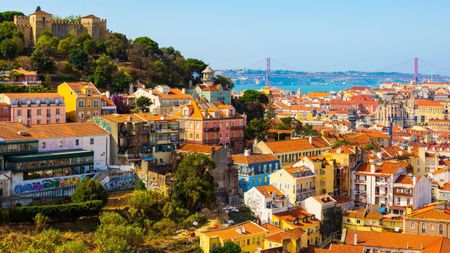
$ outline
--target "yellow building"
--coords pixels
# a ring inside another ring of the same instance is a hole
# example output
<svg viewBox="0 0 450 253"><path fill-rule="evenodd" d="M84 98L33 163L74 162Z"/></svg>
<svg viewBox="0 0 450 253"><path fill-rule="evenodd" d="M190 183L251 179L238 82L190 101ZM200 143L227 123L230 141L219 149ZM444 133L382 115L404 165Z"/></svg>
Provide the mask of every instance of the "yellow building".
<svg viewBox="0 0 450 253"><path fill-rule="evenodd" d="M101 94L97 88L90 82L75 82L69 83L65 82L58 86L58 93L65 98L64 99L66 106L66 115L69 121L76 122L84 122L88 121L93 117L101 114Z"/></svg>
<svg viewBox="0 0 450 253"><path fill-rule="evenodd" d="M264 242L264 248L265 250L277 248L282 249L282 252L288 252L292 253L299 252L303 248L308 248L307 241L307 233L303 229L299 228L294 228L296 229L291 229L270 235L267 236Z"/></svg>
<svg viewBox="0 0 450 253"><path fill-rule="evenodd" d="M367 208L364 208L353 211L348 211L343 215L342 228L343 229L361 231L391 232L401 232L403 225L403 221L402 217L398 216L388 215L384 216L380 213L373 209L371 210Z"/></svg>
<svg viewBox="0 0 450 253"><path fill-rule="evenodd" d="M316 194L315 181L316 175L308 168L301 166L302 167L287 168L281 169L272 173L270 176L270 183L276 187L289 199L289 203L293 205L297 205L301 201L307 198Z"/></svg>
<svg viewBox="0 0 450 253"><path fill-rule="evenodd" d="M320 221L312 214L308 212L301 208L295 208L285 212L274 214L272 216L272 223L282 229L286 230L290 230L300 228L306 232L307 236L307 244L308 246L321 244Z"/></svg>
<svg viewBox="0 0 450 253"><path fill-rule="evenodd" d="M327 193L333 195L334 193L334 165L332 161L328 161L324 156L315 156L311 157L305 157L293 166L304 166L312 170L315 175L315 180L316 192L319 194L325 194Z"/></svg>
<svg viewBox="0 0 450 253"><path fill-rule="evenodd" d="M212 249L219 247L223 247L226 242L230 241L240 246L242 251L252 253L264 247L264 240L268 234L268 230L260 226L255 223L250 221L247 221L236 225L218 229L200 232L200 248L204 251L202 252L208 253L212 251Z"/></svg>
<svg viewBox="0 0 450 253"><path fill-rule="evenodd" d="M440 101L432 100L416 100L414 106L414 117L417 117L417 122L421 124L425 124L429 122L430 119L444 119L444 106Z"/></svg>

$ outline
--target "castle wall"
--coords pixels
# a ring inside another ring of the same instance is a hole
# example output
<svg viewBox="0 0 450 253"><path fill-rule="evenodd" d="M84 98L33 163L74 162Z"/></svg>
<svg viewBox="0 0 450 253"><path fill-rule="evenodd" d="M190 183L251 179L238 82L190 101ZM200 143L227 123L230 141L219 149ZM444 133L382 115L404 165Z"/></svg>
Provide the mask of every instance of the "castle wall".
<svg viewBox="0 0 450 253"><path fill-rule="evenodd" d="M58 21L54 21L52 24L52 32L53 36L60 38L62 38L69 34L72 30L73 31L78 35L86 31L86 29L78 22L68 22Z"/></svg>

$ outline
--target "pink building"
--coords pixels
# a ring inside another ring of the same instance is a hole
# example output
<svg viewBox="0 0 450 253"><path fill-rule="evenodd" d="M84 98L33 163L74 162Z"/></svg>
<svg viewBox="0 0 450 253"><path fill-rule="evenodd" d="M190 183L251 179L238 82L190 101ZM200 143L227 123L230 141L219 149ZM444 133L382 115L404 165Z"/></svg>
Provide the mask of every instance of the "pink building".
<svg viewBox="0 0 450 253"><path fill-rule="evenodd" d="M213 145L219 145L231 148L234 153L242 153L245 147L244 132L246 121L245 116L238 114L233 106L217 102L191 102L173 115L180 123L180 128L184 128L184 138L187 143L191 143Z"/></svg>
<svg viewBox="0 0 450 253"><path fill-rule="evenodd" d="M10 111L11 113L10 106L10 105L4 103L0 103L0 121L10 121L11 116Z"/></svg>
<svg viewBox="0 0 450 253"><path fill-rule="evenodd" d="M57 93L5 93L0 95L0 102L10 106L10 120L13 122L21 122L26 125L37 125L46 124L65 123L66 119L66 113L65 109L64 98Z"/></svg>

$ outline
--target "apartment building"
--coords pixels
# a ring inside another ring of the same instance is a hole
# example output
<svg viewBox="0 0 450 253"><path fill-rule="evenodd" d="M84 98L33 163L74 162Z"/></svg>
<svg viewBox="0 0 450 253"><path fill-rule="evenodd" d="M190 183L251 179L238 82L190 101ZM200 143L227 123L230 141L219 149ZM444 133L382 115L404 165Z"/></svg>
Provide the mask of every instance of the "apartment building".
<svg viewBox="0 0 450 253"><path fill-rule="evenodd" d="M272 214L274 214L287 211L289 206L289 202L285 195L278 189L272 185L268 185L264 186L257 186L252 188L244 193L244 203L252 210L256 217L263 223L271 223L272 219Z"/></svg>
<svg viewBox="0 0 450 253"><path fill-rule="evenodd" d="M92 120L93 117L101 115L101 104L102 96L98 89L90 82L66 82L59 85L57 89L59 95L63 97L66 105L66 109L67 119L72 122L86 122Z"/></svg>
<svg viewBox="0 0 450 253"><path fill-rule="evenodd" d="M427 235L430 236L442 236L450 240L450 205L446 202L438 202L426 206L413 211L404 217L404 226L403 230L405 234Z"/></svg>
<svg viewBox="0 0 450 253"><path fill-rule="evenodd" d="M276 187L288 198L291 205L299 205L301 201L311 196L316 195L316 186L315 184L316 180L316 176L313 171L306 167L300 167L284 168L274 172L270 176L270 183Z"/></svg>

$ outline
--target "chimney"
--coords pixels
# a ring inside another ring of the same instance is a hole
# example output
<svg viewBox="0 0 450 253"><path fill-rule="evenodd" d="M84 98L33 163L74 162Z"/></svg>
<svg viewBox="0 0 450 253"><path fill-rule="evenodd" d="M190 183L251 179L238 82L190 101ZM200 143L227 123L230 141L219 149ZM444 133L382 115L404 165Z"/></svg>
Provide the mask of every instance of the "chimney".
<svg viewBox="0 0 450 253"><path fill-rule="evenodd" d="M370 172L372 173L376 173L376 165L374 164L370 164Z"/></svg>
<svg viewBox="0 0 450 253"><path fill-rule="evenodd" d="M354 246L358 245L358 239L356 231L354 234L354 240L353 245L356 245Z"/></svg>
<svg viewBox="0 0 450 253"><path fill-rule="evenodd" d="M310 136L308 137L309 141L309 144L313 145L312 144L312 138L314 137Z"/></svg>
<svg viewBox="0 0 450 253"><path fill-rule="evenodd" d="M249 149L245 149L244 152L244 156L250 156L250 152L251 153Z"/></svg>
<svg viewBox="0 0 450 253"><path fill-rule="evenodd" d="M110 91L106 91L105 94L106 97L109 98L110 98Z"/></svg>

